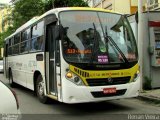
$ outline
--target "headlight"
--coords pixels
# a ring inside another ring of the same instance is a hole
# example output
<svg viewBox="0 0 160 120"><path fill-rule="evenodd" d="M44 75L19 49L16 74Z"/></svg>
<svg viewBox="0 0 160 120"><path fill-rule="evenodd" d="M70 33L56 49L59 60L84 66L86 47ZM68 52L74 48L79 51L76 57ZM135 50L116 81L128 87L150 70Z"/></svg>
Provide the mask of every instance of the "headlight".
<svg viewBox="0 0 160 120"><path fill-rule="evenodd" d="M140 74L140 70L136 70L138 71L134 74L133 79L132 81L135 82L138 78Z"/></svg>
<svg viewBox="0 0 160 120"><path fill-rule="evenodd" d="M80 77L69 71L66 73L66 79L67 79L75 84L80 86L84 86L84 84Z"/></svg>

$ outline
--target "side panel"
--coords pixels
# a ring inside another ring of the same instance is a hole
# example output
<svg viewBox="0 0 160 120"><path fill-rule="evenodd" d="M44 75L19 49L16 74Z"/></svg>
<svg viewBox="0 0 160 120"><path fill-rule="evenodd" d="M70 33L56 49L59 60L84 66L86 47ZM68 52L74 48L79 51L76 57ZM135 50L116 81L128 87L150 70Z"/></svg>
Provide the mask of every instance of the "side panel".
<svg viewBox="0 0 160 120"><path fill-rule="evenodd" d="M26 72L26 78L27 78L26 82L27 88L34 90L34 73L35 71L39 71L45 81L45 79L44 74L45 76L44 71L44 52L39 52L37 53L33 53L29 55L29 59L27 60L28 62L28 66ZM37 60L37 56L40 55L41 55L42 58L43 56L43 60Z"/></svg>
<svg viewBox="0 0 160 120"><path fill-rule="evenodd" d="M43 52L39 52L37 53L33 53L21 55L8 57L9 65L9 67L11 67L13 75L13 78L14 82L18 83L19 84L32 90L34 90L34 86L33 79L34 73L35 71L39 71L42 75L43 77L44 75L44 60L42 61L38 61L36 60L36 56L37 54L41 54L44 55L44 53Z"/></svg>

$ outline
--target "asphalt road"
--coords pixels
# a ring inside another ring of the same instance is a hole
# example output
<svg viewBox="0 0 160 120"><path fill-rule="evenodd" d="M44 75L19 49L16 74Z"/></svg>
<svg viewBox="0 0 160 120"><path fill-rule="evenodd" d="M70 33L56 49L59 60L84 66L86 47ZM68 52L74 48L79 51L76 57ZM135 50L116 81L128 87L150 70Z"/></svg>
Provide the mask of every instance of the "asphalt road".
<svg viewBox="0 0 160 120"><path fill-rule="evenodd" d="M33 92L23 87L19 86L15 87L17 88L13 88L17 94L22 115L23 117L29 119L26 117L32 116L32 120L35 116L35 120L38 119L36 120L42 119L49 120L49 118L62 119L66 119L68 120L73 119L93 119L99 120L99 119L103 120L105 118L111 119L116 118L114 119L122 120L119 118L126 119L130 119L135 117L131 115L140 114L144 114L142 115L151 114L158 114L160 115L160 105L158 104L151 104L147 102L142 101L136 98L126 99L116 100L103 102L97 103L70 104L66 104L54 101L54 100L49 104L44 104L40 103L38 99L34 96ZM9 81L4 78L3 74L0 74L0 80L1 80L7 84L10 84L7 82ZM72 118L67 119L68 118L65 116L69 116ZM158 118L160 119L160 116L156 116L158 120ZM140 116L144 118L146 117L144 116Z"/></svg>

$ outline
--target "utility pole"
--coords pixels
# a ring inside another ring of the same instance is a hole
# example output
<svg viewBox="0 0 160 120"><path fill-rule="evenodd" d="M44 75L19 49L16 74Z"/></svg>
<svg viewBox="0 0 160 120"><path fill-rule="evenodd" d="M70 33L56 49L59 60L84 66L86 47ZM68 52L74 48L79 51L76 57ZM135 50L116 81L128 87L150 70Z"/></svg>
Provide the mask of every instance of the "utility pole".
<svg viewBox="0 0 160 120"><path fill-rule="evenodd" d="M150 1L151 0L147 0L147 12L149 11L149 7L150 3L149 5Z"/></svg>
<svg viewBox="0 0 160 120"><path fill-rule="evenodd" d="M142 92L143 86L143 77L144 79L143 74L143 56L144 58L143 54L144 50L143 47L144 49L143 44L144 39L142 31L143 31L143 21L144 23L143 18L143 0L138 0L138 47L139 57L140 71L140 89Z"/></svg>

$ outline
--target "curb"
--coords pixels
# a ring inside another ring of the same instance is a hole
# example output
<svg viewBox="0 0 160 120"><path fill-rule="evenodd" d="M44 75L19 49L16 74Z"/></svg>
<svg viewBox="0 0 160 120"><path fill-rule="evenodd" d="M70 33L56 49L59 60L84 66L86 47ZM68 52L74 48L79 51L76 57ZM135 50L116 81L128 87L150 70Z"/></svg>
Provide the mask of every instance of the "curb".
<svg viewBox="0 0 160 120"><path fill-rule="evenodd" d="M145 101L149 102L160 103L160 98L155 98L150 96L144 95L139 95L138 98Z"/></svg>

